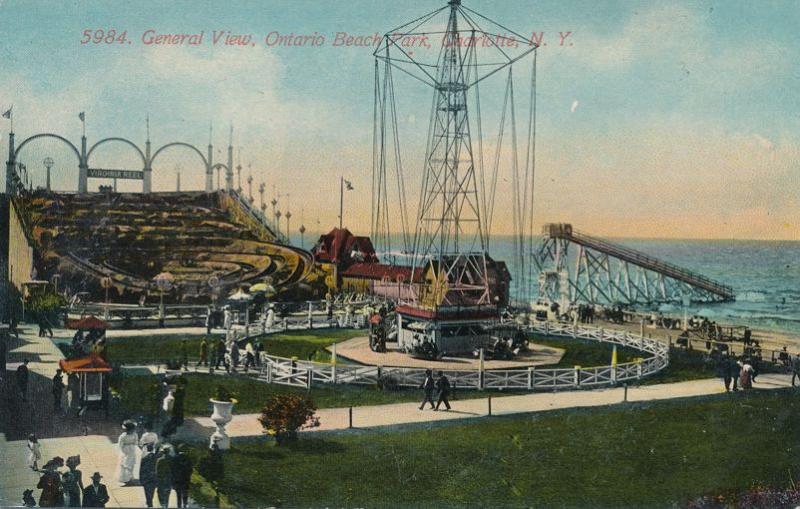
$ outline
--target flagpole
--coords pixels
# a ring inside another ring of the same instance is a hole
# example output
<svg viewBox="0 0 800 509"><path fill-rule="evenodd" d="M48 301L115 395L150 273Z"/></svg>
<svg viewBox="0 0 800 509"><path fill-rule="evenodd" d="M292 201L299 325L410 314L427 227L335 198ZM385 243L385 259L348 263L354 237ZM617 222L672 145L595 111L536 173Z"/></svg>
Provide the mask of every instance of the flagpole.
<svg viewBox="0 0 800 509"><path fill-rule="evenodd" d="M342 229L343 225L343 176L340 176L340 204L339 225L339 229Z"/></svg>

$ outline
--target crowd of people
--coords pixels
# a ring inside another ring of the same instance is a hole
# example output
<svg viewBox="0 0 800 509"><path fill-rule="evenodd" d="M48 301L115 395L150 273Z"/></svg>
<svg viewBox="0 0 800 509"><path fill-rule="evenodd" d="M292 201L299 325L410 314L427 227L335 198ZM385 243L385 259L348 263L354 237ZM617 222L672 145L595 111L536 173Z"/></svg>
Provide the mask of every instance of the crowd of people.
<svg viewBox="0 0 800 509"><path fill-rule="evenodd" d="M45 463L39 469L39 463L42 458L41 447L35 434L31 434L28 439L26 461L29 468L42 474L36 486L41 491L38 500L38 507L104 507L110 499L106 485L101 483L102 475L96 471L90 478L92 483L84 484L82 471L77 468L81 463L81 455L69 456L66 460L57 455ZM33 495L33 488L23 491L23 505L27 507L33 507L37 505L37 501Z"/></svg>
<svg viewBox="0 0 800 509"><path fill-rule="evenodd" d="M211 342L204 338L199 345L198 358L195 368L206 367L212 372L219 369L224 369L228 373L236 373L240 366L247 372L252 368L261 367L261 355L265 350L262 342L258 337L254 340L248 339L242 352L235 330L227 341L221 338ZM181 343L180 350L180 369L189 370L189 352L188 341L184 339Z"/></svg>
<svg viewBox="0 0 800 509"><path fill-rule="evenodd" d="M118 481L124 485L133 486L137 484L136 472L138 472L138 484L143 487L146 507L152 507L156 496L160 507L164 508L168 507L171 491L175 492L178 508L188 507L188 495L193 463L182 443L176 447L165 440L160 439L149 424L145 426L145 432L139 437L136 422L128 420L123 423L123 432L117 440L120 453Z"/></svg>
<svg viewBox="0 0 800 509"><path fill-rule="evenodd" d="M142 486L146 507L152 507L156 498L159 507L167 508L173 490L178 508L188 507L190 481L194 464L183 444L176 446L160 438L148 424L143 434L139 435L136 423L127 419L123 424L123 432L117 440L120 453L117 479L122 486ZM97 471L90 477L91 483L84 485L82 470L77 469L82 460L79 455L68 457L66 461L58 455L39 467L42 457L41 447L35 433L28 437L26 464L34 471L42 473L36 488L41 490L37 501L31 488L23 492L23 505L30 507L38 506L43 507L103 507L111 499L107 486L101 482L103 476Z"/></svg>

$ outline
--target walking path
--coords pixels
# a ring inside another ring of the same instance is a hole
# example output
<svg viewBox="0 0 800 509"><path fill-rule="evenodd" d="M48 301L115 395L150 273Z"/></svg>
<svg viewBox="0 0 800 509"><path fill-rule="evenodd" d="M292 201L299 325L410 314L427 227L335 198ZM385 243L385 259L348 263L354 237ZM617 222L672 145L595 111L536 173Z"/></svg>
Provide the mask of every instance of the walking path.
<svg viewBox="0 0 800 509"><path fill-rule="evenodd" d="M26 326L21 333L18 341L11 337L6 372L1 374L6 380L0 387L3 392L0 402L0 421L3 425L0 432L0 507L20 505L24 489L33 489L37 502L40 490L35 489L41 474L26 467L27 441L23 436L35 431L40 438L43 459L39 466L55 456L66 457L80 454L84 484L90 483L89 477L96 471L100 472L108 488L110 500L106 507L145 507L145 501L142 487L123 487L115 480L119 451L115 442L121 431L119 423L103 423L101 416L91 415L82 420L53 413L50 381L58 367L58 362L63 356L53 341L71 341L73 331L61 329L55 330L53 340L38 337L36 326ZM22 403L14 383L14 372L25 357L29 360L30 379L27 403ZM175 508L178 504L173 491L170 506Z"/></svg>
<svg viewBox="0 0 800 509"><path fill-rule="evenodd" d="M44 462L56 455L64 457L80 453L82 461L81 469L86 480L96 470L103 475L111 497L109 507L140 507L144 505L143 489L139 487L121 487L115 479L118 451L114 442L120 431L116 423L91 423L95 428L85 435L70 427L78 420L52 415L47 383L54 373L61 353L48 338L39 338L33 328L28 328L18 341L11 344L7 376L11 377L22 357L29 358L32 377L38 384L38 392L34 391L34 403L20 409L8 407L8 397L3 400L3 413L23 411L50 421L49 436L57 437L40 439ZM359 429L370 429L410 424L435 423L485 417L489 411L489 399L453 400L453 411L420 411L416 402L352 408L352 427ZM492 415L507 415L569 408L592 407L620 404L625 396L625 388L550 393L538 393L491 398ZM22 490L35 487L40 475L25 467L26 443L18 429L7 441L5 434L0 433L0 459L4 467L0 470L0 506L20 504ZM640 402L713 395L725 392L719 378L629 388L627 395L628 402ZM319 409L320 426L307 432L347 430L350 426L349 408ZM255 437L263 434L256 414L236 415L227 428L233 438ZM207 441L215 427L208 417L187 418L177 438ZM765 390L784 388L791 385L789 375L762 374L758 379L757 388ZM27 415L20 417L32 427L31 431L39 431L44 423ZM58 331L56 340L70 339L70 331ZM147 331L152 335L161 331ZM64 436L66 432L76 436Z"/></svg>
<svg viewBox="0 0 800 509"><path fill-rule="evenodd" d="M489 411L489 398L450 401L453 411L419 410L419 403L414 402L360 407L352 407L353 428L364 429L485 417ZM625 396L625 388L619 387L608 389L543 393L498 397L491 398L491 415L507 415L575 408L604 406L622 403ZM721 379L705 379L683 382L628 388L627 400L632 403L714 395L725 392ZM318 409L320 426L306 431L311 432L345 430L349 428L349 408ZM258 414L235 415L226 429L232 438L262 436L261 426L257 419ZM178 435L185 439L210 436L215 427L209 417L195 417L186 420ZM761 391L791 387L789 375L761 374L755 386Z"/></svg>

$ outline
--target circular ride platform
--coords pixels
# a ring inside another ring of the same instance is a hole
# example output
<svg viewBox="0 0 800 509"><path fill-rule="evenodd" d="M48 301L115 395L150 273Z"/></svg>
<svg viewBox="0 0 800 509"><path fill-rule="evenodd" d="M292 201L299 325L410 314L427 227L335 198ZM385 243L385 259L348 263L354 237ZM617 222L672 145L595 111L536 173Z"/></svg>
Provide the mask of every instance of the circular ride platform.
<svg viewBox="0 0 800 509"><path fill-rule="evenodd" d="M336 356L359 364L376 366L391 367L425 368L449 370L469 369L474 370L479 368L479 358L455 357L446 356L440 360L430 360L413 357L397 348L397 343L387 343L387 352L383 353L373 352L369 346L369 340L367 336L355 338L336 344ZM531 343L529 343L529 350L521 354L513 360L484 360L484 369L504 369L557 364L565 353L563 349ZM332 353L332 347L328 346L327 350Z"/></svg>

